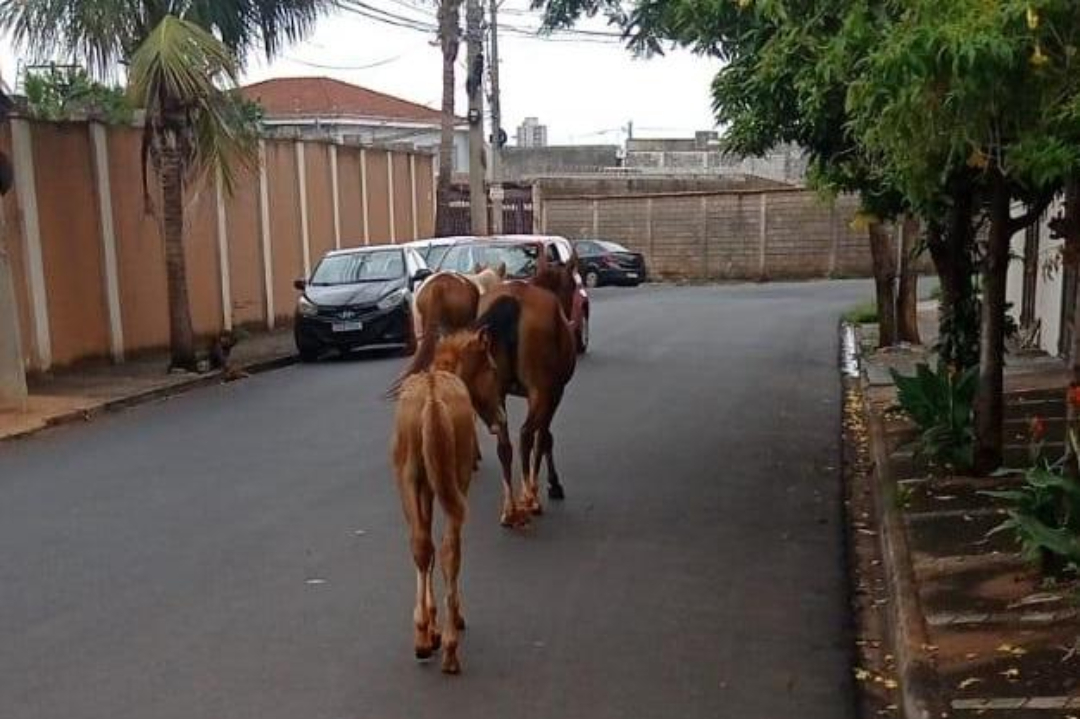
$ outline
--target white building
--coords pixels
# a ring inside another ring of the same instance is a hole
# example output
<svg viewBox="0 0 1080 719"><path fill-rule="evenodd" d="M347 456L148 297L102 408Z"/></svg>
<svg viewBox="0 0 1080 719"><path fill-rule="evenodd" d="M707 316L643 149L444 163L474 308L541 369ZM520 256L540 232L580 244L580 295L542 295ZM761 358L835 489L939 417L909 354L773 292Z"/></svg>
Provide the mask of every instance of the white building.
<svg viewBox="0 0 1080 719"><path fill-rule="evenodd" d="M530 148L547 146L547 129L546 125L540 124L538 118L534 117L527 117L517 129L517 147L526 147Z"/></svg>
<svg viewBox="0 0 1080 719"><path fill-rule="evenodd" d="M259 103L265 111L264 126L268 132L312 139L328 139L343 143L374 145L383 144L405 144L420 149L437 151L440 141L441 111L406 100L328 77L299 77L295 78L276 78L243 87L241 91L246 98ZM453 166L455 173L468 173L468 120L459 117L456 121L454 140Z"/></svg>

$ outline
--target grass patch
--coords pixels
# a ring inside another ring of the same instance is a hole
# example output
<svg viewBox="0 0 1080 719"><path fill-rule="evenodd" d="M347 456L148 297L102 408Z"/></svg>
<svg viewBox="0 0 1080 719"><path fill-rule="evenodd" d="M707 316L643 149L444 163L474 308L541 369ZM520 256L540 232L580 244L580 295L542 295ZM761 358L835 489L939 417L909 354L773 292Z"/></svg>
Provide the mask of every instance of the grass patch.
<svg viewBox="0 0 1080 719"><path fill-rule="evenodd" d="M842 316L845 322L856 324L870 324L878 322L876 303L872 302L865 302L845 312Z"/></svg>

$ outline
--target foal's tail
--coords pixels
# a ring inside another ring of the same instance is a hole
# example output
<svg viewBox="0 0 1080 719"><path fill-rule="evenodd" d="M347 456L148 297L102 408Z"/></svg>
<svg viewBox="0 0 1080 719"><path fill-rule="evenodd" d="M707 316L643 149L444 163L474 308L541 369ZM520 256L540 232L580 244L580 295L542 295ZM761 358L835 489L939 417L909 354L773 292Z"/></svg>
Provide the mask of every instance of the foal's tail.
<svg viewBox="0 0 1080 719"><path fill-rule="evenodd" d="M436 373L428 371L427 375L428 381L428 394L421 412L421 446L427 482L446 513L464 522L466 505L457 481L457 460L454 428L447 405L437 394Z"/></svg>

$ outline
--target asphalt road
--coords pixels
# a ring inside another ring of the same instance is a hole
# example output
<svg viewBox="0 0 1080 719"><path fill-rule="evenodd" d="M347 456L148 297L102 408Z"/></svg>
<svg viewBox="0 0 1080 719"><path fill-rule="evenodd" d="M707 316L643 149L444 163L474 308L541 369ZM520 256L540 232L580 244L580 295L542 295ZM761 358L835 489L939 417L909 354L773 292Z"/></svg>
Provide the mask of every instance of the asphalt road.
<svg viewBox="0 0 1080 719"><path fill-rule="evenodd" d="M414 574L388 462L391 407L378 398L402 360L384 357L297 366L0 447L0 716L4 719L213 719L630 718L841 719L852 715L838 466L839 391L836 366L836 318L842 309L869 296L868 284L841 283L601 290L593 301L593 352L580 363L555 425L556 456L568 497L523 533L498 527L498 466L490 439L472 497L464 551L463 675L452 679L412 659L411 616Z"/></svg>

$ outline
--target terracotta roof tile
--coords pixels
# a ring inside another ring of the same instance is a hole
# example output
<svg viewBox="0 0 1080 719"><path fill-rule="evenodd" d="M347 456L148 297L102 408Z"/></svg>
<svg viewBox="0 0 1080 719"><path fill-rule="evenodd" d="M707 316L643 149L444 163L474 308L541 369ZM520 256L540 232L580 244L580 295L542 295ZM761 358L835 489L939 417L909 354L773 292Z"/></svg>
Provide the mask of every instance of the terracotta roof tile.
<svg viewBox="0 0 1080 719"><path fill-rule="evenodd" d="M307 117L316 116L323 118L343 117L356 118L374 118L431 123L439 123L441 113L437 110L393 96L327 77L297 77L293 78L276 78L245 86L241 90L246 98L261 103L269 118Z"/></svg>

